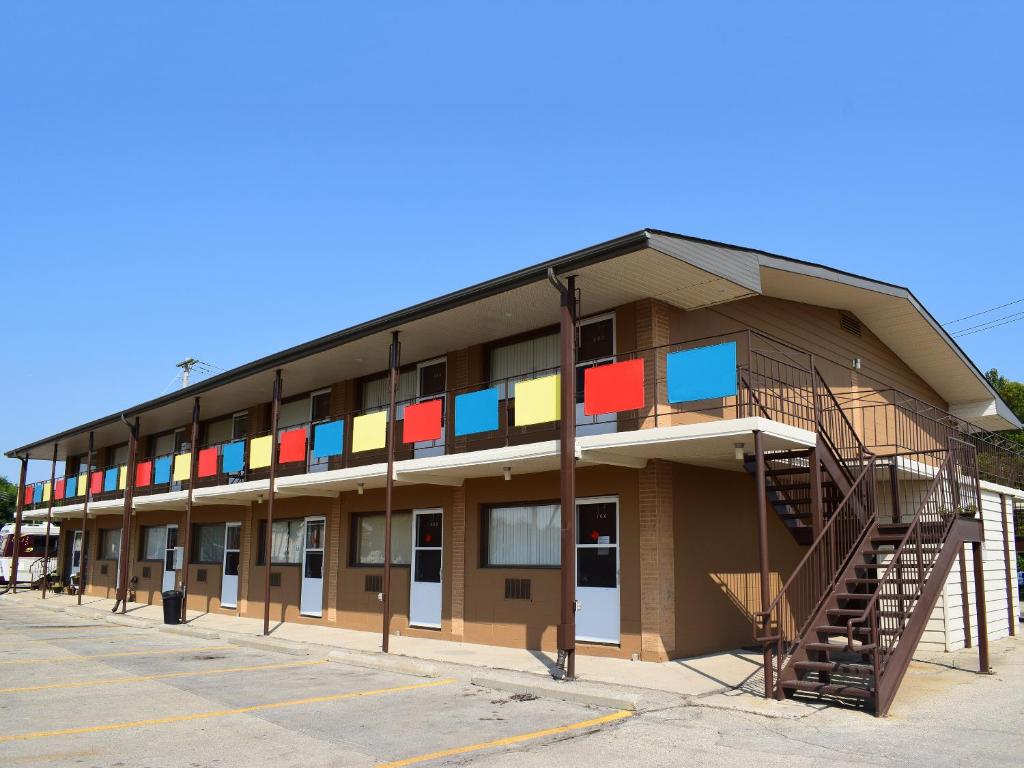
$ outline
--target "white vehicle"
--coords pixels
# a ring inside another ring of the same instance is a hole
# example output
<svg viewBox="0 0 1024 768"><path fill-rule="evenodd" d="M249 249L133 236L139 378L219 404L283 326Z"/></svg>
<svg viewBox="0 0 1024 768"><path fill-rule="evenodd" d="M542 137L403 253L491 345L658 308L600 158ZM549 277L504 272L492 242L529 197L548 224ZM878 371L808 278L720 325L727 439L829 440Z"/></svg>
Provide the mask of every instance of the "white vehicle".
<svg viewBox="0 0 1024 768"><path fill-rule="evenodd" d="M45 565L46 532L46 522L40 523L23 523L21 527L17 583L35 584L42 579ZM9 523L0 528L0 585L9 583L15 544L14 538L15 524ZM59 536L59 525L50 524L49 565L51 572L57 567L57 559Z"/></svg>

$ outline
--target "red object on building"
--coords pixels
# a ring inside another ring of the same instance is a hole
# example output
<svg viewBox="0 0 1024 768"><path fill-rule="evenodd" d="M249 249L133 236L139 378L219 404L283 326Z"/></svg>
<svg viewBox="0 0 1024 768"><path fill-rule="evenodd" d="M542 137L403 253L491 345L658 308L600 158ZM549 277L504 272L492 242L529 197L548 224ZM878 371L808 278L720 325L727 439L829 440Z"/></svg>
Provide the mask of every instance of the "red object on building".
<svg viewBox="0 0 1024 768"><path fill-rule="evenodd" d="M142 487L148 486L152 481L152 470L153 466L152 461L141 461L136 466L135 487Z"/></svg>
<svg viewBox="0 0 1024 768"><path fill-rule="evenodd" d="M218 449L214 447L199 450L197 473L199 477L209 477L217 474L217 465Z"/></svg>
<svg viewBox="0 0 1024 768"><path fill-rule="evenodd" d="M281 433L280 438L280 445L279 462L284 463L306 460L306 433L305 429L297 429Z"/></svg>
<svg viewBox="0 0 1024 768"><path fill-rule="evenodd" d="M33 503L34 495L34 485L26 485L24 495L24 504L29 505Z"/></svg>
<svg viewBox="0 0 1024 768"><path fill-rule="evenodd" d="M65 478L55 480L54 495L55 500L63 500L65 496Z"/></svg>
<svg viewBox="0 0 1024 768"><path fill-rule="evenodd" d="M443 400L439 398L406 406L404 414L403 429L403 443L437 440L442 436L442 408Z"/></svg>
<svg viewBox="0 0 1024 768"><path fill-rule="evenodd" d="M103 472L93 472L91 475L90 486L90 491L94 494L102 493L103 483Z"/></svg>
<svg viewBox="0 0 1024 768"><path fill-rule="evenodd" d="M642 408L644 404L644 359L635 359L626 361L588 368L584 369L584 414L589 416L613 413Z"/></svg>

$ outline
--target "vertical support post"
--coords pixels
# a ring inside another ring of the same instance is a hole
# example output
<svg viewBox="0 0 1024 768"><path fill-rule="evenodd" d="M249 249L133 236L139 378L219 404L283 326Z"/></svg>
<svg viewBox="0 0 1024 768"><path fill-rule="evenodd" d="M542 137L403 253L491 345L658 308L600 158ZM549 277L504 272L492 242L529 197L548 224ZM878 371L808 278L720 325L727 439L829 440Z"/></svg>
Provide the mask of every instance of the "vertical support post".
<svg viewBox="0 0 1024 768"><path fill-rule="evenodd" d="M576 299L575 276L568 276L565 286L561 287L560 328L560 464L561 568L560 622L557 634L558 648L565 658L565 679L575 679L576 543L575 433L575 417Z"/></svg>
<svg viewBox="0 0 1024 768"><path fill-rule="evenodd" d="M122 615L126 612L128 592L131 539L130 537L135 468L137 454L139 426L139 417L136 417L134 424L128 424L130 430L128 463L126 469L126 481L125 486L119 559L120 569L120 575L116 601L113 611L117 611L119 600Z"/></svg>
<svg viewBox="0 0 1024 768"><path fill-rule="evenodd" d="M961 588L962 616L964 635L964 647L969 648L973 647L973 643L971 635L971 624L969 612L969 594L967 580L966 557L966 550L967 546L965 542L961 547L959 554L959 564Z"/></svg>
<svg viewBox="0 0 1024 768"><path fill-rule="evenodd" d="M899 523L901 518L901 513L898 480L898 474L895 456L890 461L889 467L891 496L892 504L892 523Z"/></svg>
<svg viewBox="0 0 1024 768"><path fill-rule="evenodd" d="M382 653L389 653L389 638L391 615L391 564L392 556L391 543L395 445L396 402L400 360L400 344L398 340L399 331L393 331L391 344L389 350L389 393L387 417L387 471L385 493L385 542L382 611Z"/></svg>
<svg viewBox="0 0 1024 768"><path fill-rule="evenodd" d="M985 581L983 555L983 541L976 541L971 543L973 560L975 588L978 635L979 665L979 672L983 674L992 674L989 658L985 588Z"/></svg>
<svg viewBox="0 0 1024 768"><path fill-rule="evenodd" d="M28 457L20 457L21 464L20 477L16 507L15 527L11 568L9 575L11 592L16 593L21 541L21 530L24 502L25 490L27 486L27 479Z"/></svg>
<svg viewBox="0 0 1024 768"><path fill-rule="evenodd" d="M1004 568L1008 623L1010 636L1015 636L1017 620L1014 614L1012 566L1009 537L1009 526L1008 513L1013 511L1007 507L1007 498L1005 494L1000 494L1000 502L1004 557Z"/></svg>
<svg viewBox="0 0 1024 768"><path fill-rule="evenodd" d="M824 507L823 492L822 469L818 444L810 450L809 482L810 486L810 505L812 528L812 536L815 541L824 528Z"/></svg>
<svg viewBox="0 0 1024 768"><path fill-rule="evenodd" d="M187 606L189 582L190 545L191 531L191 520L193 504L193 491L196 483L198 459L198 442L200 407L200 397L194 399L190 440L191 456L189 482L186 499L186 504L183 528L180 533L182 550L182 574L181 578L182 590L181 613L180 620L182 624L187 623Z"/></svg>
<svg viewBox="0 0 1024 768"><path fill-rule="evenodd" d="M275 494L275 487L277 456L277 438L282 386L281 370L277 369L275 373L272 407L271 424L271 459L269 475L268 505L265 540L264 558L265 562L264 581L264 620L263 635L269 635L270 613L270 576L272 564L273 509Z"/></svg>
<svg viewBox="0 0 1024 768"><path fill-rule="evenodd" d="M90 497L90 486L89 479L91 474L94 455L94 432L90 430L85 472L86 484L84 491L82 527L82 547L80 555L79 572L79 580L77 600L78 605L82 605L82 598L87 582L87 553L88 547L87 534L88 512ZM81 476L81 466L78 472Z"/></svg>
<svg viewBox="0 0 1024 768"><path fill-rule="evenodd" d="M41 597L45 600L48 587L49 565L49 557L52 522L52 515L55 493L55 472L58 449L58 444L56 441L53 447L51 467L50 487L46 523L44 553L44 563L42 583L42 592Z"/></svg>
<svg viewBox="0 0 1024 768"><path fill-rule="evenodd" d="M767 509L767 494L762 433L758 431L753 431L754 438L756 471L755 475L757 500L760 588L761 611L767 613L770 603L769 580L769 569ZM764 678L764 698L772 698L775 690L770 647L766 644L764 648L763 664ZM761 635L767 637L769 633L770 618L765 614L764 623Z"/></svg>

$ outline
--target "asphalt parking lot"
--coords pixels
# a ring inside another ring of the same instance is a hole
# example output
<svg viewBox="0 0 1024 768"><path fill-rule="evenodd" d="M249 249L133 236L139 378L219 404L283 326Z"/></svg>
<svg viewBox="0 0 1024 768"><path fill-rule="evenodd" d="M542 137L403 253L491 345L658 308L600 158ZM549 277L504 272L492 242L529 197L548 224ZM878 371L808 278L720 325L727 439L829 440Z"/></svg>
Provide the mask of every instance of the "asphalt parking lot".
<svg viewBox="0 0 1024 768"><path fill-rule="evenodd" d="M90 766L321 766L375 766L436 765L457 757L506 750L617 726L629 713L551 700L511 696L451 679L428 679L347 666L313 657L295 657L145 629L115 626L56 612L4 602L0 622L0 761L5 765Z"/></svg>

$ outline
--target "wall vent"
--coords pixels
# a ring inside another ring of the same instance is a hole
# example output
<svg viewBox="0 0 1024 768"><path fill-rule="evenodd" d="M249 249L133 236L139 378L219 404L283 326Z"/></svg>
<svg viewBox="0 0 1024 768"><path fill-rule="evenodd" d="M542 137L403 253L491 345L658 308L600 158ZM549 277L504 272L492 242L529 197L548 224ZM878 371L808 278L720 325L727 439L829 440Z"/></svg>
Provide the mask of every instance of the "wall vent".
<svg viewBox="0 0 1024 768"><path fill-rule="evenodd" d="M100 574L103 575L108 575L108 565L106 564L101 564L100 569Z"/></svg>
<svg viewBox="0 0 1024 768"><path fill-rule="evenodd" d="M383 578L381 574L374 575L366 574L364 581L364 591L370 593L379 593L383 591Z"/></svg>
<svg viewBox="0 0 1024 768"><path fill-rule="evenodd" d="M840 325L842 329L851 334L860 337L862 334L862 325L858 318L852 313L845 311L840 311Z"/></svg>
<svg viewBox="0 0 1024 768"><path fill-rule="evenodd" d="M281 587L281 572L271 572L270 577L270 587Z"/></svg>
<svg viewBox="0 0 1024 768"><path fill-rule="evenodd" d="M152 569L148 566L144 566L142 569L142 577L146 579L151 578Z"/></svg>
<svg viewBox="0 0 1024 768"><path fill-rule="evenodd" d="M527 578L507 578L505 581L505 599L514 599L531 600L531 580Z"/></svg>
<svg viewBox="0 0 1024 768"><path fill-rule="evenodd" d="M197 574L196 581L200 583L204 583L207 582L207 569L202 568L197 570Z"/></svg>

